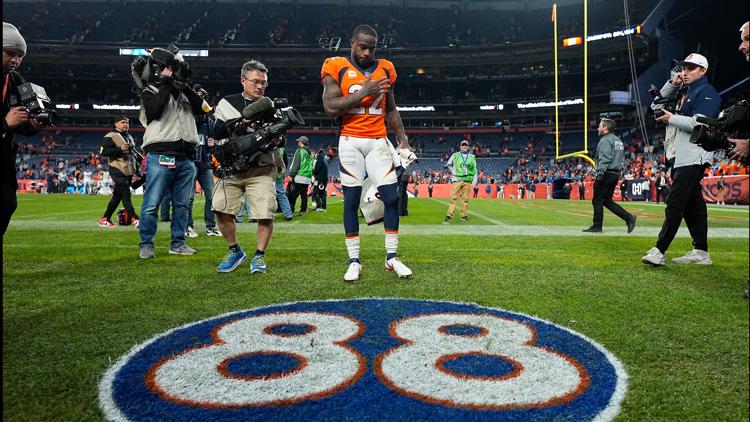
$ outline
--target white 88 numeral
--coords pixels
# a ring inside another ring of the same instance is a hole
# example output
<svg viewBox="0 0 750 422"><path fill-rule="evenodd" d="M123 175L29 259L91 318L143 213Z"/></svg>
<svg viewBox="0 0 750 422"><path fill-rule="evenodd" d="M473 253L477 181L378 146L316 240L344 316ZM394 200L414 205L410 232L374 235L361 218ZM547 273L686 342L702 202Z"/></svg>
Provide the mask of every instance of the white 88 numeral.
<svg viewBox="0 0 750 422"><path fill-rule="evenodd" d="M146 381L150 389L170 401L192 405L211 407L238 407L289 404L335 394L356 382L365 371L365 357L345 343L361 335L364 330L362 323L346 316L320 313L293 312L254 316L229 323L217 330L214 344L190 350L161 362L150 369ZM584 369L570 358L534 345L535 335L530 327L522 323L490 315L460 314L433 314L407 318L391 324L391 334L405 342L376 357L375 370L378 379L393 390L423 401L455 407L491 409L539 407L565 403L586 389L589 379ZM289 372L263 377L244 376L230 373L226 368L229 362L246 355L290 355L300 363ZM465 355L495 356L511 363L514 369L508 374L500 377L462 375L442 368L442 360ZM305 325L311 328L296 335L274 334L269 327L289 324ZM451 334L444 328L456 325L475 327L480 333L472 336Z"/></svg>
<svg viewBox="0 0 750 422"><path fill-rule="evenodd" d="M490 315L456 314L433 314L404 319L393 324L391 330L392 334L407 342L379 356L375 366L378 377L391 388L405 395L429 402L451 406L484 409L524 408L561 404L575 397L588 386L588 377L584 370L571 359L532 344L536 337L529 327L521 323ZM500 377L463 376L439 369L439 361L447 356L480 355L491 355L513 363L514 369L509 375ZM440 328L453 325L462 325L480 328L480 334L473 336L453 335Z"/></svg>
<svg viewBox="0 0 750 422"><path fill-rule="evenodd" d="M365 372L365 359L359 353L343 343L359 336L364 328L360 323L344 316L318 313L282 313L256 316L229 323L216 332L217 343L204 347L193 349L169 359L153 367L147 376L148 387L170 401L194 405L212 407L233 407L287 404L334 394L357 380ZM296 369L284 374L266 377L228 376L223 369L230 360L253 354L281 354L294 357L301 362ZM268 327L289 324L298 324L312 327L307 332L297 335L280 335L269 332Z"/></svg>

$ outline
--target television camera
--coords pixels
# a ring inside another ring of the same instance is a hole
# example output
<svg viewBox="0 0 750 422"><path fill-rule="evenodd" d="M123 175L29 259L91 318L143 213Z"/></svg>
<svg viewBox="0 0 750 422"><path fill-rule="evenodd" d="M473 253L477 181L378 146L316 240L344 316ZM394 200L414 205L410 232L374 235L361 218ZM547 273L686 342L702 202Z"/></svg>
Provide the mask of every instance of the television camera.
<svg viewBox="0 0 750 422"><path fill-rule="evenodd" d="M215 168L216 173L221 177L230 176L241 173L253 167L256 159L260 154L274 150L283 144L283 134L292 127L304 125L305 123L298 110L288 106L288 99L271 99L267 97L263 97L244 108L241 117L225 122L231 133L230 138L216 141L216 145L211 150L211 160Z"/></svg>
<svg viewBox="0 0 750 422"><path fill-rule="evenodd" d="M140 89L144 89L148 83L158 86L166 80L173 79L177 81L189 84L191 80L192 74L188 64L180 54L178 54L179 50L176 46L170 45L166 49L160 48L152 48L148 57L138 56L131 65L131 70L136 86ZM172 68L172 75L168 77L163 76L162 73L166 67Z"/></svg>
<svg viewBox="0 0 750 422"><path fill-rule="evenodd" d="M691 135L690 142L698 145L706 151L712 151L722 149L729 151L733 148L733 144L727 140L728 137L737 138L746 138L750 133L750 104L747 100L743 100L721 111L717 119L714 119L702 116L697 116L696 120L704 125L699 125L695 127Z"/></svg>
<svg viewBox="0 0 750 422"><path fill-rule="evenodd" d="M18 72L11 71L11 76L17 83L19 97L9 106L13 107L20 106L25 107L30 117L45 125L51 126L55 125L57 118L57 113L54 105L48 96L44 88L31 82L27 82Z"/></svg>
<svg viewBox="0 0 750 422"><path fill-rule="evenodd" d="M661 117L664 113L664 109L674 114L676 109L678 98L674 95L668 96L666 97L662 96L659 90L655 85L651 84L648 91L650 95L654 98L653 104L657 105L661 105L661 107L654 110L654 117L656 118Z"/></svg>

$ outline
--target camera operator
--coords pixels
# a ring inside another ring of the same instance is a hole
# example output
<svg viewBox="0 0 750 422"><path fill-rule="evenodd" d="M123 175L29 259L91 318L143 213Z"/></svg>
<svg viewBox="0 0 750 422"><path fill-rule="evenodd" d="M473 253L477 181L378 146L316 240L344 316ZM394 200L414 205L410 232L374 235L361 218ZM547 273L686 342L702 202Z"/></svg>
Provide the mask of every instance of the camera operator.
<svg viewBox="0 0 750 422"><path fill-rule="evenodd" d="M142 86L140 93L141 98L140 121L146 129L144 134L142 148L147 153L146 168L147 183L143 198L140 226L140 259L154 258L154 246L153 239L157 230L157 208L166 191L173 200L173 214L171 222L171 241L169 253L177 255L192 255L197 252L185 243L190 192L194 187L194 183L196 170L193 161L198 143L198 137L195 116L204 113L202 106L203 101L191 88L186 80L177 80L175 73L181 74L188 68L182 56L171 54L172 64L165 66L156 59L155 53L165 54L166 50L154 49L151 56L154 61L143 69L150 71L153 64L159 75L154 79L144 76L145 81L140 80L134 72L137 86Z"/></svg>
<svg viewBox="0 0 750 422"><path fill-rule="evenodd" d="M729 158L737 160L745 164L748 163L749 150L748 146L749 138L742 139L728 138L728 141L734 145L734 146L729 154ZM750 22L745 22L740 29L741 37L741 42L738 48L740 52L744 55L747 62L750 62ZM744 93L745 100L750 101L750 95L746 86Z"/></svg>
<svg viewBox="0 0 750 422"><path fill-rule="evenodd" d="M140 180L140 156L135 149L135 142L132 136L128 133L129 127L129 120L127 116L122 115L115 118L115 130L106 134L100 149L100 154L109 158L109 171L114 183L112 197L102 217L98 223L99 227L111 228L115 226L110 218L121 201L124 207L130 216L135 227L139 228L139 219L133 207L130 188L133 182Z"/></svg>
<svg viewBox="0 0 750 422"><path fill-rule="evenodd" d="M20 66L23 58L27 52L26 42L16 27L3 21L3 80L2 103L3 115L2 144L0 154L1 175L0 180L0 237L4 236L12 215L17 207L16 192L18 187L16 176L16 160L17 146L13 141L14 132L28 137L36 134L44 125L38 119L31 117L25 106L15 106L19 101L18 85L22 83L16 71Z"/></svg>
<svg viewBox="0 0 750 422"><path fill-rule="evenodd" d="M671 260L675 263L690 263L704 265L711 265L712 261L708 253L707 232L707 211L701 183L706 168L713 160L713 154L690 142L691 134L698 123L696 119L697 114L715 119L718 113L721 101L718 93L708 82L705 76L708 69L707 59L700 54L692 53L682 62L682 72L676 74L672 80L667 82L662 89L662 95L669 96L682 84L688 87L680 99L675 113L665 110L656 120L674 127L675 135L674 139L675 155L674 167L672 175L672 186L666 199L665 218L655 246L642 258L642 262L656 266L665 265L664 255L678 231L681 220L685 219L693 240L694 249L685 255Z"/></svg>
<svg viewBox="0 0 750 422"><path fill-rule="evenodd" d="M244 198L247 197L253 217L258 222L256 251L251 261L250 272L266 273L265 252L273 231L273 218L277 207L276 192L276 176L285 167L277 150L272 150L261 154L256 158L253 166L241 173L224 177L215 185L212 207L216 215L218 226L229 247L226 257L217 267L217 272L231 272L246 260L247 256L237 241L236 232L235 217L241 208ZM255 60L250 60L242 65L240 79L243 89L241 93L227 96L218 103L215 111L216 123L214 130L214 138L218 140L229 138L232 130L225 122L241 117L245 107L263 98L268 82L268 70L265 65Z"/></svg>

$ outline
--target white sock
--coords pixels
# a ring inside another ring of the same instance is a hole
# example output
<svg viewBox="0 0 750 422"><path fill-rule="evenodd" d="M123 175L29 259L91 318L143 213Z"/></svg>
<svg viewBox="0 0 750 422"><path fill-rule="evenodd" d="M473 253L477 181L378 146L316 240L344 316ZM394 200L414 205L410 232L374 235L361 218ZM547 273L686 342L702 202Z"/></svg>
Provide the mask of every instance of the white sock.
<svg viewBox="0 0 750 422"><path fill-rule="evenodd" d="M359 259L360 247L360 240L359 236L354 236L352 237L347 237L345 241L349 258L350 259Z"/></svg>
<svg viewBox="0 0 750 422"><path fill-rule="evenodd" d="M385 236L385 245L386 253L389 254L393 253L393 254L397 253L398 245L398 231L386 231Z"/></svg>

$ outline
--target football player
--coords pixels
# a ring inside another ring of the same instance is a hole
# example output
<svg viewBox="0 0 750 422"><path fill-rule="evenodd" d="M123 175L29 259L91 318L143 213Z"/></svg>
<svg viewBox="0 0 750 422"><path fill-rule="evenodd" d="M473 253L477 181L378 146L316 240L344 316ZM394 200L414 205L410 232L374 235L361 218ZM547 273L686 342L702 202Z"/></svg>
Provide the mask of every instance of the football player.
<svg viewBox="0 0 750 422"><path fill-rule="evenodd" d="M339 156L344 199L344 224L349 264L344 280L350 282L358 280L362 271L359 252L360 248L358 209L365 175L375 183L384 205L384 222L386 255L385 268L401 277L411 277L412 271L397 258L399 220L397 182L397 167L401 165L400 155L409 160L415 157L411 151L395 101L393 90L397 77L393 63L384 59L374 59L378 36L376 31L368 25L359 25L354 30L350 41L351 57L332 57L325 60L321 72L322 83L324 87L323 102L326 113L330 116L340 119ZM398 155L387 137L388 129L396 134L399 144Z"/></svg>

